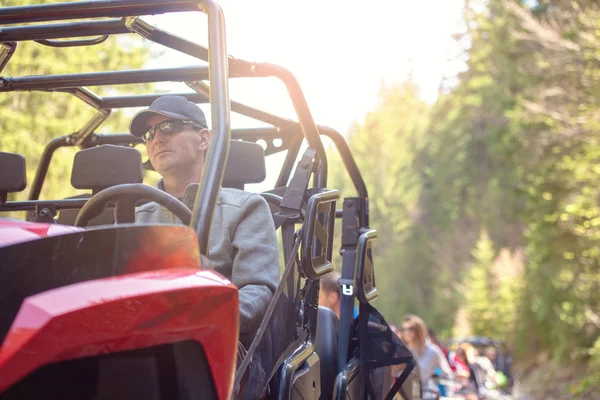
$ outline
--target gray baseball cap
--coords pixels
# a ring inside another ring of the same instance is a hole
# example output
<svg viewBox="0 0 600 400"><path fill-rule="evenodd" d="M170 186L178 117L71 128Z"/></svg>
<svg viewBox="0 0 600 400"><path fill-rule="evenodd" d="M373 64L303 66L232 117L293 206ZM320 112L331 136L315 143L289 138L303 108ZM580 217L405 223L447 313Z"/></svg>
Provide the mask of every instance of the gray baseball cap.
<svg viewBox="0 0 600 400"><path fill-rule="evenodd" d="M208 128L204 113L195 103L188 101L186 97L180 96L166 95L156 99L148 109L138 112L132 119L130 125L130 131L132 135L140 137L146 133L148 129L147 122L152 115L161 115L180 120L191 120L204 128Z"/></svg>

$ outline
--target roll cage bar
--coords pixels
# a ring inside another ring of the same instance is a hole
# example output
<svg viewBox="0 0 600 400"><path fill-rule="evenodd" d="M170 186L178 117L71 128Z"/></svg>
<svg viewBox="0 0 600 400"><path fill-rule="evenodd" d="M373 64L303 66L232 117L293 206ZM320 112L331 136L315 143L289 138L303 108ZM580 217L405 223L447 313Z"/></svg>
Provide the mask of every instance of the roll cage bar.
<svg viewBox="0 0 600 400"><path fill-rule="evenodd" d="M33 182L28 201L0 204L0 211L34 209L41 203L57 208L81 208L82 199L39 202L39 196L52 156L57 149L67 146L91 147L104 144L133 145L141 143L140 139L128 134L99 134L94 131L107 119L112 109L149 106L159 95L99 96L85 86L94 86L173 81L184 82L195 92L180 94L197 103L210 103L213 139L208 150L206 163L194 205L191 225L197 233L200 252L206 255L210 227L228 153L230 138L252 141L265 140L267 144L266 155L287 149L288 151L275 187L286 187L303 140L316 151L313 185L316 190L327 187L327 157L320 135L331 138L357 191L357 197L343 199L343 209L337 210L336 217L342 219L342 289L340 327L347 332L340 332L339 338L349 338L355 296L362 288L353 289L356 279L356 262L362 250L375 235L369 228L368 197L367 188L344 137L334 129L315 123L299 83L289 70L277 65L245 61L228 55L226 47L224 17L221 8L212 0L181 1L177 0L99 0L71 3L60 3L18 7L0 8L0 26L43 22L44 24L2 27L0 34L0 74L18 48L18 42L33 40L42 45L54 47L70 47L99 44L111 35L136 34L143 38L194 57L209 64L176 68L14 77L0 76L0 92L21 91L53 91L70 93L98 111L96 115L77 132L55 138L46 146ZM286 86L297 116L296 122L229 99L228 78L275 77ZM139 16L200 10L208 16L208 48L199 45L148 24ZM272 127L230 130L230 110L266 123ZM338 366L340 370L348 360L348 342L338 344ZM73 22L51 22L92 18L109 18L102 20L85 20ZM274 146L273 139L282 139L282 146Z"/></svg>

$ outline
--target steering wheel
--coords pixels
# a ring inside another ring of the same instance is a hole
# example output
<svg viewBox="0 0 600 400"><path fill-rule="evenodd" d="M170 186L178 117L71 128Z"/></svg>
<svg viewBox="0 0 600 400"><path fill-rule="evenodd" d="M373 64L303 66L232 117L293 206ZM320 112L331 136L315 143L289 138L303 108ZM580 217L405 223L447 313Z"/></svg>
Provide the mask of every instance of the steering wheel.
<svg viewBox="0 0 600 400"><path fill-rule="evenodd" d="M97 216L107 207L108 203L113 202L116 204L117 223L125 223L132 222L135 208L136 202L142 199L153 201L165 207L181 220L183 224L189 225L192 215L190 209L178 199L167 193L154 187L138 183L136 184L124 184L110 187L101 191L89 199L81 209L75 222L75 226L82 227L87 226L90 220Z"/></svg>

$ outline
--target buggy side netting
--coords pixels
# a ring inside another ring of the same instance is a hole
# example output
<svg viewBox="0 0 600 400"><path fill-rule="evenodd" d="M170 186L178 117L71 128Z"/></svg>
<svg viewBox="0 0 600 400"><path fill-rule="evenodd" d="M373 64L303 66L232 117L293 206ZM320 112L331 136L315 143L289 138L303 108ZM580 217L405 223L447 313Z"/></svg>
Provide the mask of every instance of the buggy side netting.
<svg viewBox="0 0 600 400"><path fill-rule="evenodd" d="M304 276L300 274L298 251L300 241L296 235L294 247L287 262L278 287L269 305L257 334L240 365L236 374L234 389L234 399L255 400L265 396L268 391L269 382L281 364L299 345L303 338L301 337L302 327L301 320L299 316L306 290Z"/></svg>
<svg viewBox="0 0 600 400"><path fill-rule="evenodd" d="M358 344L354 344L354 352L359 354L361 375L361 398L374 400L382 398L389 399L393 398L416 365L414 358L411 352L392 330L381 314L371 304L360 302L360 314L355 321L355 333L354 337L358 337ZM406 364L404 371L396 380L389 390L386 389L385 379L391 374L384 368Z"/></svg>

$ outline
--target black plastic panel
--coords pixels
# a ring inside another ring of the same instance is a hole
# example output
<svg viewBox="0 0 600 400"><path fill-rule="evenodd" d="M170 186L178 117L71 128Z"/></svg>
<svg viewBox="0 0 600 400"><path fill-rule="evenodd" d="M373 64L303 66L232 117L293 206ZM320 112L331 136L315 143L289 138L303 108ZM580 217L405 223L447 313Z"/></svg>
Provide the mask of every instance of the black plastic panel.
<svg viewBox="0 0 600 400"><path fill-rule="evenodd" d="M81 189L92 189L99 190L110 187L115 185L133 183L142 183L143 179L143 174L141 154L137 149L121 146L107 144L96 147L79 151L75 156L72 170L71 181L74 188Z"/></svg>
<svg viewBox="0 0 600 400"><path fill-rule="evenodd" d="M12 153L0 152L0 193L8 193L19 192L25 189L26 185L26 165L25 158L18 154Z"/></svg>
<svg viewBox="0 0 600 400"><path fill-rule="evenodd" d="M200 344L192 341L178 343L63 362L44 366L10 388L5 392L0 394L0 400L22 400L26 399L47 400L63 399L74 400L126 400L135 399L160 400L217 399L216 389L205 354Z"/></svg>

